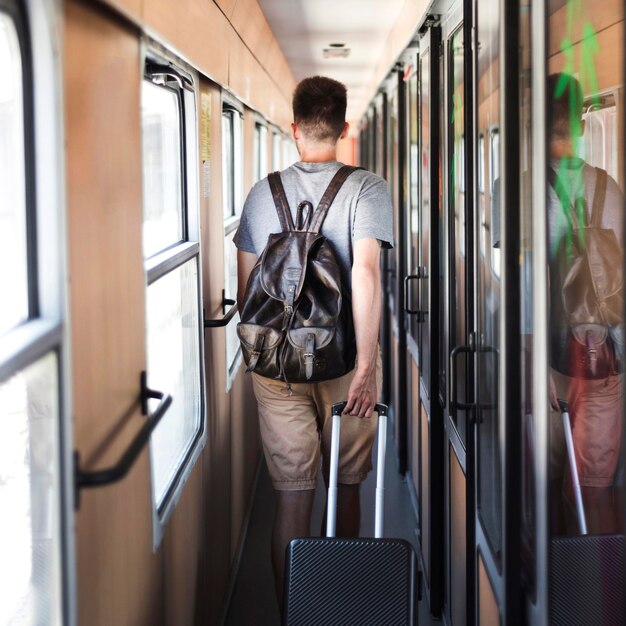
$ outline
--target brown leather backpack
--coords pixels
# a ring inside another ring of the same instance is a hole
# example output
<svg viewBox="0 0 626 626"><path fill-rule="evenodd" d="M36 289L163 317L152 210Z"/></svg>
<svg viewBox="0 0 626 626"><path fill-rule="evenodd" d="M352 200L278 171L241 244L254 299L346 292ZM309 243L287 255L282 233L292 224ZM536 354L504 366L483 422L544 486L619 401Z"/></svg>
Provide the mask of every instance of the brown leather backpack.
<svg viewBox="0 0 626 626"><path fill-rule="evenodd" d="M623 253L613 230L601 227L608 173L596 167L596 184L590 221L588 223L584 198L577 198L573 206L567 207L562 200L568 196L556 174L550 167L548 174L549 181L562 203L568 226L567 234L562 238L557 249L556 260L550 267L551 296L550 317L552 366L560 372L573 377L592 379L600 379L621 372L621 351L614 341L621 337L623 330ZM581 227L577 214L584 217L585 223Z"/></svg>
<svg viewBox="0 0 626 626"><path fill-rule="evenodd" d="M339 265L330 242L319 232L335 196L349 175L357 168L343 165L334 176L314 213L311 203L307 201L300 203L294 224L279 172L273 172L268 178L282 231L270 235L265 249L252 271L247 284L240 322L237 328L248 372L253 371L261 375L290 383L322 381L343 376L355 366L356 350L350 297L343 284Z"/></svg>

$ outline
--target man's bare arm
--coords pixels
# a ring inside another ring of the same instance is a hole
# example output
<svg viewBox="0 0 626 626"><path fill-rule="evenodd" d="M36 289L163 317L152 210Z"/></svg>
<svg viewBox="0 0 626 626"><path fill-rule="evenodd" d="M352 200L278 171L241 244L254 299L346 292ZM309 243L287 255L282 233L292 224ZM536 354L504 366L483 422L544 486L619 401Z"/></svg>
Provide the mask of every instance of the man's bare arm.
<svg viewBox="0 0 626 626"><path fill-rule="evenodd" d="M356 338L358 363L356 372L350 387L346 407L344 412L362 417L370 417L377 400L376 375L376 366L382 302L380 271L380 247L377 239L368 238L355 241L352 274L352 307Z"/></svg>
<svg viewBox="0 0 626 626"><path fill-rule="evenodd" d="M243 299L250 274L257 261L257 256L252 253L239 250L237 252L237 267L238 277L237 302L239 311L242 310Z"/></svg>

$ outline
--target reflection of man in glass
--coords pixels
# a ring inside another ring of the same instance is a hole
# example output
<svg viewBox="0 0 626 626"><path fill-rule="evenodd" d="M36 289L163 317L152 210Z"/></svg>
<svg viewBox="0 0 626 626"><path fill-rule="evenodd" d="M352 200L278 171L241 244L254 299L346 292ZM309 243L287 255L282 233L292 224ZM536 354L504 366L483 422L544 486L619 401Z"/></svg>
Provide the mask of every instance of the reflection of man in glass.
<svg viewBox="0 0 626 626"><path fill-rule="evenodd" d="M594 333L606 334L611 365L605 374L597 375L597 368L573 366L571 349L573 333L570 328L559 328L555 312L563 298L564 278L561 261L564 240L571 243L577 235L571 223L589 223L598 181L605 175L577 156L578 145L584 132L582 88L574 77L564 74L549 75L547 88L550 117L549 167L555 173L548 176L548 258L550 266L550 398L553 411L551 415L551 479L553 510L553 533L579 532L573 516L574 505L562 421L558 411L557 398L566 400L569 405L575 451L588 529L592 533L611 533L619 530L614 487L620 452L621 428L621 370L622 342L621 327L592 327ZM624 204L623 196L616 182L608 175L599 228L614 232L617 242L621 242ZM568 211L577 213L573 220ZM562 342L567 334L569 345ZM622 271L618 262L615 271Z"/></svg>

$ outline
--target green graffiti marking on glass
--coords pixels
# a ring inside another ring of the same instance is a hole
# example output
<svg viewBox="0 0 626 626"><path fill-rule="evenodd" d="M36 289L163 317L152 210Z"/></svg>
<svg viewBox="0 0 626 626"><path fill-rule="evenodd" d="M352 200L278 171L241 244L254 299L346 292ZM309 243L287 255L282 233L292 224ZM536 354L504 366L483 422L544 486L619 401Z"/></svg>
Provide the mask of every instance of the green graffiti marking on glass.
<svg viewBox="0 0 626 626"><path fill-rule="evenodd" d="M590 94L594 105L599 103L599 85L595 58L600 50L596 31L592 23L586 20L583 0L568 0L567 5L566 34L559 46L566 60L553 97L558 100L568 89L569 97L569 120L570 138L573 154L578 154L582 135L582 122L576 100L575 80L574 76L578 75L578 81L584 93ZM573 186L576 210L579 224L585 224L585 207L581 197L584 192L583 167L571 168L571 156L565 156L560 159L557 173L561 180L567 180L566 173L576 172L576 179ZM564 213L572 204L564 188L559 195L561 209L557 213L557 232L565 232L567 252L571 251L573 232L571 222ZM578 61L576 57L575 42L580 43ZM583 232L579 230L580 244L584 246ZM555 237L553 244L556 252L558 242Z"/></svg>

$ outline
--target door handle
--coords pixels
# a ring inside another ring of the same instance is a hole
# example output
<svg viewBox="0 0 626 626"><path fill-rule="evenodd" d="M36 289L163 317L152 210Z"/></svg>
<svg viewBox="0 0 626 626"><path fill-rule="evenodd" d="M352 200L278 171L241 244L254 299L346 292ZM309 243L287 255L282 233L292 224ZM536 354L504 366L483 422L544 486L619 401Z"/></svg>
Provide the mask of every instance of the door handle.
<svg viewBox="0 0 626 626"><path fill-rule="evenodd" d="M427 278L424 266L418 266L416 274L404 276L404 310L406 314L417 316L417 322L421 323L425 322L426 314L427 312L420 309L411 309L409 303L409 285L411 280L419 280ZM421 283L418 283L418 302L421 301Z"/></svg>
<svg viewBox="0 0 626 626"><path fill-rule="evenodd" d="M456 375L457 357L461 354L473 354L474 350L471 346L464 345L455 347L450 353L449 358L450 378L449 401L450 409L470 410L474 407L474 403L470 403L458 402L456 396Z"/></svg>
<svg viewBox="0 0 626 626"><path fill-rule="evenodd" d="M417 322L421 324L426 321L426 311L422 310L420 301L417 309L411 309L409 305L409 283L413 280L421 280L429 277L426 273L426 269L423 265L418 266L416 274L410 274L404 277L404 312L410 315L417 315ZM422 300L419 297L419 290L418 293L418 300Z"/></svg>

